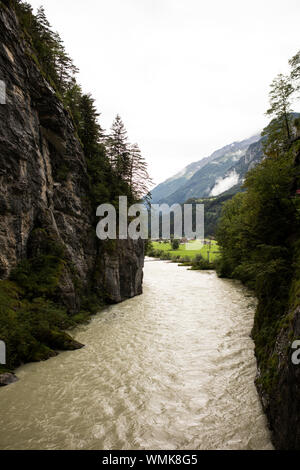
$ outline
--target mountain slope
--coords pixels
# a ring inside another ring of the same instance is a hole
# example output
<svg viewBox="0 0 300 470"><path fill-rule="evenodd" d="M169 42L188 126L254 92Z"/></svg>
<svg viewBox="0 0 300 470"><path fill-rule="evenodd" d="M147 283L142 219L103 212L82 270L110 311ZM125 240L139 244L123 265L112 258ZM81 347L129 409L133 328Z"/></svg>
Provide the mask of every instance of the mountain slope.
<svg viewBox="0 0 300 470"><path fill-rule="evenodd" d="M204 204L205 228L205 237L215 235L218 222L221 214L222 208L224 203L232 198L236 193L243 191L242 186L247 172L256 166L262 159L262 139L250 145L245 155L234 165L226 172L223 178L218 179L214 187L211 192L211 196L202 198L192 198L186 201L186 203L193 203ZM237 183L229 188L228 182ZM231 178L233 174L237 177L235 179Z"/></svg>
<svg viewBox="0 0 300 470"><path fill-rule="evenodd" d="M181 171L172 177L160 184L151 191L152 197L152 202L155 203L165 199L169 195L175 192L180 187L184 185L193 175L207 164L210 160L211 157L207 157L197 162L192 163L186 167Z"/></svg>
<svg viewBox="0 0 300 470"><path fill-rule="evenodd" d="M262 159L263 155L262 146L262 138L260 140L250 145L247 150L244 156L241 157L239 161L232 166L224 175L222 178L218 178L213 188L211 189L210 196L218 196L230 190L235 187L237 192L241 186L248 171L255 167Z"/></svg>
<svg viewBox="0 0 300 470"><path fill-rule="evenodd" d="M215 186L218 180L222 179L227 172L231 168L245 156L250 145L256 142L261 138L258 134L240 142L235 142L215 151L212 155L190 165L185 168L181 172L157 186L152 192L153 203L161 203L165 202L169 204L185 202L188 198L204 197L208 197ZM237 184L238 180L235 176L231 185ZM229 189L229 186L223 190ZM223 192L222 189L219 193Z"/></svg>

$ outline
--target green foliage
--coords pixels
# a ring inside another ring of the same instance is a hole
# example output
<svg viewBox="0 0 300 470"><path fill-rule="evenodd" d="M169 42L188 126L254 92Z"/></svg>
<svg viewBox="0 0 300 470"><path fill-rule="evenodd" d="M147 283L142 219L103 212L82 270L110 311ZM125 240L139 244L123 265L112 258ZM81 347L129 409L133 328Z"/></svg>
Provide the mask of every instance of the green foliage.
<svg viewBox="0 0 300 470"><path fill-rule="evenodd" d="M275 343L280 332L291 325L293 311L300 303L300 279L299 262L300 258L299 225L299 201L295 194L295 188L299 188L299 119L293 120L294 116L290 110L292 96L299 87L299 52L289 61L292 69L289 77L278 75L271 85L270 100L270 108L266 113L275 117L263 132L265 137L263 146L265 157L262 163L248 173L245 183L245 193L239 194L224 205L217 235L222 255L217 266L219 275L239 279L254 290L259 302L252 332L255 342L255 350L260 370L260 376L257 382L265 392L270 392L278 380L279 360L275 348Z"/></svg>
<svg viewBox="0 0 300 470"><path fill-rule="evenodd" d="M127 179L129 177L130 169L130 150L128 141L127 132L120 116L117 115L112 125L111 131L107 139L107 144L108 152L110 160L112 166L115 170L119 178L125 174Z"/></svg>
<svg viewBox="0 0 300 470"><path fill-rule="evenodd" d="M270 157L282 155L287 152L294 138L299 136L299 124L297 119L293 122L293 115L291 107L295 94L300 88L300 50L289 62L291 69L290 74L286 76L282 74L277 75L271 84L269 96L270 106L266 113L274 118L268 126L263 131L262 135L265 136L263 148L265 155Z"/></svg>
<svg viewBox="0 0 300 470"><path fill-rule="evenodd" d="M173 239L171 244L172 248L172 250L177 250L179 248L180 244L179 240L175 239Z"/></svg>
<svg viewBox="0 0 300 470"><path fill-rule="evenodd" d="M264 138L262 145L263 147L264 154L269 157L278 157L285 154L288 149L290 136L288 138L287 128L290 129L292 125L292 114L287 114L286 116L282 116L272 120L264 130L263 129L262 135ZM289 133L291 132L289 129Z"/></svg>
<svg viewBox="0 0 300 470"><path fill-rule="evenodd" d="M191 199L185 202L193 205L193 222L195 221L196 208L196 204L204 204L204 217L205 237L215 236L219 219L220 219L222 208L225 202L231 199L236 194L241 191L240 187L235 186L221 195L216 197L212 197L196 199ZM193 231L197 227L193 224Z"/></svg>
<svg viewBox="0 0 300 470"><path fill-rule="evenodd" d="M269 96L270 98L270 107L266 114L271 116L275 116L283 125L282 127L286 135L286 139L290 141L291 135L291 127L289 118L291 110L291 97L294 92L294 88L290 77L279 74L272 82Z"/></svg>
<svg viewBox="0 0 300 470"><path fill-rule="evenodd" d="M55 354L53 350L53 335L59 334L59 329L70 327L73 323L63 308L60 308L52 302L43 298L35 298L29 301L22 290L15 282L9 281L0 281L0 337L6 343L7 353L7 368L12 369L25 362L43 360L48 358Z"/></svg>
<svg viewBox="0 0 300 470"><path fill-rule="evenodd" d="M151 257L158 258L162 260L169 260L173 262L179 263L183 266L191 266L191 270L211 270L215 269L215 263L219 253L217 245L213 244L211 247L207 245L203 246L200 250L187 250L185 245L179 245L178 249L174 250L171 244L165 241L161 243L157 242L152 242L147 251L146 254ZM209 251L210 261L207 259Z"/></svg>
<svg viewBox="0 0 300 470"><path fill-rule="evenodd" d="M31 238L37 245L37 249L33 256L22 261L11 273L11 279L17 283L23 290L28 298L32 299L34 297L45 296L53 298L55 294L61 275L66 263L65 259L64 248L61 244L54 240L42 229L37 229L31 233Z"/></svg>
<svg viewBox="0 0 300 470"><path fill-rule="evenodd" d="M195 270L211 270L215 268L215 267L214 263L211 263L206 260L206 258L205 260L201 254L199 254L193 259L191 264L192 268L190 269Z"/></svg>
<svg viewBox="0 0 300 470"><path fill-rule="evenodd" d="M272 353L275 341L282 324L282 320L286 314L291 283L294 274L293 261L293 251L291 245L291 235L299 229L299 220L296 202L291 193L295 176L294 157L296 153L294 147L290 151L272 158L267 158L258 166L249 172L245 182L246 192L235 196L231 201L227 202L224 206L217 234L217 238L221 249L222 256L218 264L218 275L239 279L254 290L259 301L253 332L256 344L256 352L262 373L261 380L266 385L271 386L276 378L271 372L275 360Z"/></svg>
<svg viewBox="0 0 300 470"><path fill-rule="evenodd" d="M152 182L147 170L147 165L146 161L142 155L140 150L138 144L130 144L128 141L127 132L121 118L118 114L114 121L110 132L105 141L108 155L111 166L117 178L116 185L118 186L119 181L123 181L123 194L128 195L132 203L133 202L141 200L144 198L148 204L152 194L149 193L149 187Z"/></svg>
<svg viewBox="0 0 300 470"><path fill-rule="evenodd" d="M130 187L131 191L134 196L135 200L140 200L144 198L146 203L151 204L151 194L149 189L153 182L148 173L147 166L148 166L146 161L142 154L138 144L134 144L129 146L129 162L128 183Z"/></svg>
<svg viewBox="0 0 300 470"><path fill-rule="evenodd" d="M295 89L297 92L300 88L300 51L299 51L289 60L289 64L291 68L291 78Z"/></svg>
<svg viewBox="0 0 300 470"><path fill-rule="evenodd" d="M150 254L153 250L153 242L152 244L151 240L147 239L146 241L145 239L145 255L147 256L151 256Z"/></svg>
<svg viewBox="0 0 300 470"><path fill-rule="evenodd" d="M79 322L86 321L91 313L95 313L95 309L99 309L100 303L99 298L87 292L87 297L82 297L82 310L75 316L71 316L67 310L61 303L61 299L58 290L61 275L64 269L68 270L72 275L76 286L76 268L67 260L64 247L54 239L43 229L36 229L31 234L29 242L30 256L19 264L12 272L9 281L0 281L0 337L7 345L7 367L12 369L25 362L44 360L56 354L55 350L74 349L73 339L63 330L73 327ZM80 293L80 284L76 287Z"/></svg>
<svg viewBox="0 0 300 470"><path fill-rule="evenodd" d="M31 242L32 256L24 260L13 270L9 281L0 281L0 338L6 343L7 349L8 368L14 368L24 362L42 360L52 356L55 348L68 349L73 340L60 330L69 328L75 325L75 321L69 316L67 310L58 302L57 289L61 274L67 263L63 247L52 238L42 229L37 229L31 233Z"/></svg>
<svg viewBox="0 0 300 470"><path fill-rule="evenodd" d="M29 46L33 51L46 78L63 97L66 94L74 82L74 76L78 71L73 62L66 52L62 41L58 34L52 31L51 26L46 17L43 6L39 8L36 15L34 15L31 5L20 0L14 0L13 3L21 25L29 42Z"/></svg>

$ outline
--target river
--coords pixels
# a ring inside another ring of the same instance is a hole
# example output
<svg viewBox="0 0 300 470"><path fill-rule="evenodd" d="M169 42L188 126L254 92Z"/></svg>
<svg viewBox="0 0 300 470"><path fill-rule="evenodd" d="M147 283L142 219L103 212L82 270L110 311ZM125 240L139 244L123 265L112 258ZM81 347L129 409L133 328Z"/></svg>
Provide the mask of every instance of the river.
<svg viewBox="0 0 300 470"><path fill-rule="evenodd" d="M43 363L28 364L16 370L20 381L0 390L0 449L233 449L272 449L268 428L254 384L256 369L253 343L250 336L256 301L245 287L234 281L219 279L214 272L191 271L171 263L148 259L145 263L144 294L117 305L110 306L94 317L89 324L79 327L75 332L76 339L86 345L82 350L63 353Z"/></svg>

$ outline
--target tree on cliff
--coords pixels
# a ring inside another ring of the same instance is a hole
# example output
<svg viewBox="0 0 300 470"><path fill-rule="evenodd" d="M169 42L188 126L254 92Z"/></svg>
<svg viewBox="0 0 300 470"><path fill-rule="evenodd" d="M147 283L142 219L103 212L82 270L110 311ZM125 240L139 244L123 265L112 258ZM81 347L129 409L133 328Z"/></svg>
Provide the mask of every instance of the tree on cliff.
<svg viewBox="0 0 300 470"><path fill-rule="evenodd" d="M263 130L262 135L267 137L266 138L263 144L264 152L267 156L277 156L283 152L285 152L290 142L292 135L291 97L295 91L290 77L279 74L273 81L271 84L271 89L269 95L270 103L270 107L265 114L274 118L268 126Z"/></svg>
<svg viewBox="0 0 300 470"><path fill-rule="evenodd" d="M109 161L104 143L103 130L98 120L99 116L93 99L90 94L82 94L78 102L79 112L78 132L83 148L87 163L92 201L95 209L100 203L111 201L112 203L121 192L120 183L115 176Z"/></svg>
<svg viewBox="0 0 300 470"><path fill-rule="evenodd" d="M147 163L145 159L142 154L138 144L134 144L130 146L130 157L129 180L129 184L132 191L136 198L137 199L141 199L148 196L148 198L151 197L149 190L152 183L152 180L149 175L147 167Z"/></svg>
<svg viewBox="0 0 300 470"><path fill-rule="evenodd" d="M291 102L291 95L293 94L294 90L291 82L290 77L279 74L273 81L271 85L271 90L269 95L270 101L270 107L267 111L266 115L275 116L284 123L286 134L289 140L291 136L290 124Z"/></svg>
<svg viewBox="0 0 300 470"><path fill-rule="evenodd" d="M15 7L20 21L23 27L26 31L31 40L30 47L33 48L40 66L46 77L50 82L60 93L63 99L68 89L72 86L74 77L78 71L69 55L66 52L63 42L58 33L54 32L46 16L44 8L40 7L35 16L30 4L15 0Z"/></svg>
<svg viewBox="0 0 300 470"><path fill-rule="evenodd" d="M291 67L291 78L292 80L296 91L299 91L300 89L300 51L299 51L289 60L289 64Z"/></svg>
<svg viewBox="0 0 300 470"><path fill-rule="evenodd" d="M89 158L91 158L94 152L95 148L101 141L103 135L103 131L98 121L100 115L97 111L94 100L90 94L83 94L80 99L78 104L80 109L80 117L79 128L78 132L84 148L85 155Z"/></svg>
<svg viewBox="0 0 300 470"><path fill-rule="evenodd" d="M127 132L121 117L117 115L112 125L110 134L108 136L106 142L108 154L111 164L115 171L118 177L122 178L124 181L128 181L130 172L130 149L128 141Z"/></svg>
<svg viewBox="0 0 300 470"><path fill-rule="evenodd" d="M74 65L73 61L66 52L65 48L61 39L59 35L56 32L54 36L55 44L55 57L56 79L57 85L60 92L64 95L72 85L74 76L79 72L78 68Z"/></svg>

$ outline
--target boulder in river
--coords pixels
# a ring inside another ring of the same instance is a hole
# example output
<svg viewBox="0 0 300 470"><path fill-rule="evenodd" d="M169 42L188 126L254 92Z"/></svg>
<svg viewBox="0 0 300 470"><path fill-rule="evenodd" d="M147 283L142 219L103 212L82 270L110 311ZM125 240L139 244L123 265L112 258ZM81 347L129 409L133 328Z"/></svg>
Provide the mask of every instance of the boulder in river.
<svg viewBox="0 0 300 470"><path fill-rule="evenodd" d="M2 373L4 374L0 374L0 387L3 386L9 385L13 383L14 383L19 380L15 374L11 373Z"/></svg>

